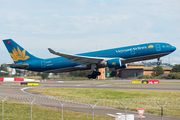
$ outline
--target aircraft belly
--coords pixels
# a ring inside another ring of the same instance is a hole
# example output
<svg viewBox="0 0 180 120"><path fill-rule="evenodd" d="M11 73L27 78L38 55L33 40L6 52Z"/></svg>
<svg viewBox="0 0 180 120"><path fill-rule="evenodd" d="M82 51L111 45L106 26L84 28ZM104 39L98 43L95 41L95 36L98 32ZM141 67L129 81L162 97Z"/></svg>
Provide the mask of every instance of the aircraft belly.
<svg viewBox="0 0 180 120"><path fill-rule="evenodd" d="M55 73L68 72L79 70L84 70L91 69L89 67L85 66L76 66L74 67L70 67L58 69L50 70L44 72L49 73Z"/></svg>
<svg viewBox="0 0 180 120"><path fill-rule="evenodd" d="M169 53L154 54L153 55L141 56L137 57L122 59L121 62L122 64L126 64L127 63L140 61L153 59L162 57L171 53L172 52L167 52Z"/></svg>

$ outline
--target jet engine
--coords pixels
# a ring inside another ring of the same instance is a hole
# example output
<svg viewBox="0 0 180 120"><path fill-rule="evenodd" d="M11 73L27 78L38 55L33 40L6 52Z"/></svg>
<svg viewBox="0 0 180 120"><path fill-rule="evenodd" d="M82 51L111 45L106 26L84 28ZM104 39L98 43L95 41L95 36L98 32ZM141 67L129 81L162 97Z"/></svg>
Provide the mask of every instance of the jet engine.
<svg viewBox="0 0 180 120"><path fill-rule="evenodd" d="M114 68L118 69L122 68L126 68L128 66L125 64L121 64L121 59L120 58L117 58L113 59L107 61L107 66L110 68Z"/></svg>

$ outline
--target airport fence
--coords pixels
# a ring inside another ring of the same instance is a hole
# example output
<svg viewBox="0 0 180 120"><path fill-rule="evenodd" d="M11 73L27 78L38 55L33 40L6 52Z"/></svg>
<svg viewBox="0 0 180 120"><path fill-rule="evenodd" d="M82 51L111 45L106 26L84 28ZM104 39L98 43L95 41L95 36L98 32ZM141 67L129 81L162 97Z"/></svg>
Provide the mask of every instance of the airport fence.
<svg viewBox="0 0 180 120"><path fill-rule="evenodd" d="M33 106L36 105L40 106L44 106L47 108L56 108L61 109L61 112L59 116L61 115L61 119L63 119L63 111L64 109L69 110L80 112L85 112L87 108L88 109L87 113L88 112L92 114L92 119L94 119L94 110L97 109L104 111L108 109L109 111L114 109L115 110L123 110L128 109L126 110L136 111L138 107L139 108L145 108L148 113L153 113L161 115L170 116L169 114L171 110L174 114L172 117L180 117L179 113L176 114L173 110L178 111L180 111L180 101L179 99L167 98L152 98L132 99L84 99L80 98L60 97L61 96L55 97L51 96L31 95L17 95L0 93L1 110L2 114L1 113L2 119L4 118L9 119L12 117L13 118L14 111L13 110L17 111L21 111L21 112L15 114L21 114L22 115L17 117L29 118L27 119L32 119L38 116L42 118L34 112L33 111ZM26 110L22 111L21 110L22 107L17 107L17 109L16 110L16 105L20 106L24 104L25 104L31 106L28 108L23 108ZM23 117L22 112L23 113L26 114L28 111L28 117L27 115ZM162 110L164 106L165 110L163 115ZM8 114L8 118L7 118L7 114Z"/></svg>

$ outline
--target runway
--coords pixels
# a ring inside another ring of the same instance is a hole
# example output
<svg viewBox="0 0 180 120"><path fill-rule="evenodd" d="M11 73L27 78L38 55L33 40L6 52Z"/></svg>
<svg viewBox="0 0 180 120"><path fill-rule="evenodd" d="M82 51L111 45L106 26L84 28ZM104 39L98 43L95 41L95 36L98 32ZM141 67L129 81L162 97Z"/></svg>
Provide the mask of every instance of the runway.
<svg viewBox="0 0 180 120"><path fill-rule="evenodd" d="M170 80L171 84L166 84L170 81L161 81L165 84L133 84L132 85L131 80L110 80L102 81L95 80L97 81L90 80L88 81L61 81L57 82L51 81L53 82L48 82L40 83L40 86L45 87L52 87L69 88L91 88L108 89L131 89L154 90L180 90L180 80L175 81L171 81ZM173 84L176 83L178 84Z"/></svg>
<svg viewBox="0 0 180 120"><path fill-rule="evenodd" d="M130 81L110 80L102 81L97 80L81 81L62 81L58 80L60 81L56 81L40 82L38 87L26 87L29 88L34 89L42 87L51 87L70 88L90 88L109 89L133 89L152 90L180 90L180 84L173 84L176 83L180 83L180 81L172 81L171 80L172 84L168 84L164 83L165 82L170 82L168 81L163 81L163 82L164 84L151 85L145 84L131 84ZM14 85L9 83L5 83L2 85L0 85L0 93L12 94L17 95L27 95L31 96L33 94L29 94L21 91L20 89L21 89L27 86L21 86L16 84ZM104 115L105 115L108 113L112 114L119 113L124 113L124 110L115 109L103 108L95 108L95 114ZM65 106L63 109L77 112L90 113L92 112L90 107L73 107ZM146 120L150 120L155 119L153 120L160 119L162 118L159 115L145 114L144 115L146 116ZM180 118L164 117L164 120L173 120L180 119ZM134 112L128 111L128 113L132 113L133 114L138 115L137 112ZM53 105L49 105L47 106L54 107ZM139 120L139 118L135 118L135 120Z"/></svg>

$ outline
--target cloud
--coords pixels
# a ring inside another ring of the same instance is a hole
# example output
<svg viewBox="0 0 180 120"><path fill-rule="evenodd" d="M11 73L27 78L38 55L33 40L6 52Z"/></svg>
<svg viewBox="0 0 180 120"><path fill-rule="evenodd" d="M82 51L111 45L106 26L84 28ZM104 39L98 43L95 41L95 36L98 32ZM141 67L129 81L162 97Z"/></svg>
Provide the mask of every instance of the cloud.
<svg viewBox="0 0 180 120"><path fill-rule="evenodd" d="M125 46L149 42L166 42L176 46L178 49L171 55L178 56L180 52L179 48L180 30L180 19L179 12L180 14L179 0L167 1L169 0L158 0L160 1L153 0L149 1L141 0L137 1L133 0L128 0L124 1L116 0L109 1L105 0L74 0L58 1L60 0L48 1L39 0L37 1L21 0L13 1L0 1L0 39L11 38L15 40L34 53L37 54L36 48L42 56L46 57L50 56L42 51L49 47L55 48L61 52L74 53L96 50L96 46L100 49L102 45L103 49L115 47ZM1 52L4 48L0 46L0 50Z"/></svg>

